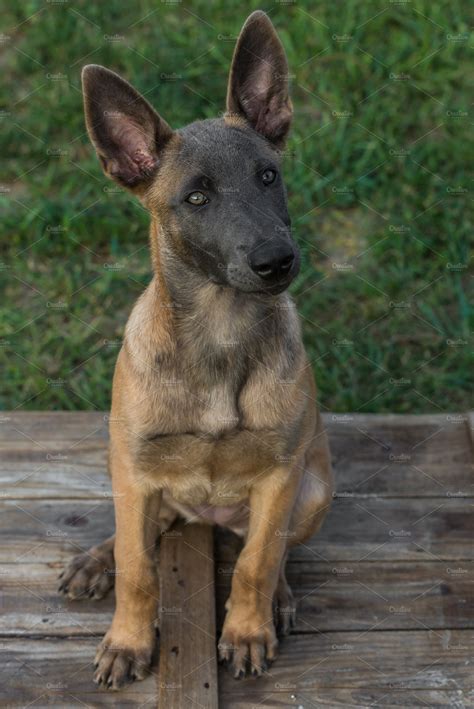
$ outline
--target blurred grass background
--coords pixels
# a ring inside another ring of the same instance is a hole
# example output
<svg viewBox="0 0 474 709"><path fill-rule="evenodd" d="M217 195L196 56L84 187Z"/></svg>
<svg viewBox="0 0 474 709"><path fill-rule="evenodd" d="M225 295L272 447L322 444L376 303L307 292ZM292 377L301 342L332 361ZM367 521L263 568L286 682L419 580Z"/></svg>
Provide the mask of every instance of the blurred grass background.
<svg viewBox="0 0 474 709"><path fill-rule="evenodd" d="M237 34L248 12L260 7L269 13L288 51L296 116L285 165L293 225L303 252L303 269L292 289L303 318L305 342L316 373L322 408L337 411L412 412L465 410L472 405L472 353L469 314L469 252L473 235L472 164L472 2L464 1L393 0L387 1L228 3L223 1L106 3L59 0L20 3L3 0L1 45L3 82L0 97L2 173L1 186L0 323L1 409L106 409L109 405L113 367L131 306L150 279L147 215L136 202L105 179L85 133L80 86L80 68L91 61L115 69L143 92L174 128L223 110L229 64Z"/></svg>

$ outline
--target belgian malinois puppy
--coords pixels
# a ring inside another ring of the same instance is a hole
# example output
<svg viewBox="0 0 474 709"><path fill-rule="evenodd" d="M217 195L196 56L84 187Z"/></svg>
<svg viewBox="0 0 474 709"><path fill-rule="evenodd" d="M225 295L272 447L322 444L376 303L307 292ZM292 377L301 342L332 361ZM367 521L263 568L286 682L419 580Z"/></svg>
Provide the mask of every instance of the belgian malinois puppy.
<svg viewBox="0 0 474 709"><path fill-rule="evenodd" d="M115 370L110 427L110 460L117 534L73 560L62 576L61 590L71 598L104 596L115 579L117 605L113 622L97 652L95 681L114 689L145 675L154 651L158 585L154 557L155 542L179 515L190 521L202 520L228 527L244 537L244 546L236 564L219 647L220 658L229 663L235 676L260 675L277 650L276 628L287 634L294 620L294 602L284 574L288 549L308 538L319 528L332 498L330 461L326 436L316 405L315 385L301 339L298 316L286 289L299 271L299 252L292 238L280 160L292 117L286 55L268 17L258 10L247 19L237 43L230 72L226 113L222 118L200 121L176 131L123 79L101 66L89 65L82 72L87 130L106 174L136 195L151 215L150 242L154 277L132 310Z"/></svg>

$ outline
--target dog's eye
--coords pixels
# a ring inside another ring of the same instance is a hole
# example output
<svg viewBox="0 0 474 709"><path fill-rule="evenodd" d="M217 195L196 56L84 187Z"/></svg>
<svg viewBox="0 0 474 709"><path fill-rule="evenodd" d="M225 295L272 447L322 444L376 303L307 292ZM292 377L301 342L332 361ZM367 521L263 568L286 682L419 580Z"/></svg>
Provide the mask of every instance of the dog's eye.
<svg viewBox="0 0 474 709"><path fill-rule="evenodd" d="M201 192L198 191L190 193L186 199L186 201L189 203L196 206L201 206L209 202L208 198Z"/></svg>
<svg viewBox="0 0 474 709"><path fill-rule="evenodd" d="M274 182L276 178L277 174L274 170L270 169L266 169L262 174L262 180L265 185L268 185Z"/></svg>

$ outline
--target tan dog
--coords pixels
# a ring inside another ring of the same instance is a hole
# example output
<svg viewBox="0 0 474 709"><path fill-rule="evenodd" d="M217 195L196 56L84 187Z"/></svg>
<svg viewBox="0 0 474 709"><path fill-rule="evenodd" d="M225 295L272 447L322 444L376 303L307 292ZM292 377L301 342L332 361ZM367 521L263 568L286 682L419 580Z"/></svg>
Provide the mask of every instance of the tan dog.
<svg viewBox="0 0 474 709"><path fill-rule="evenodd" d="M313 377L301 340L298 316L285 290L298 271L299 255L291 236L284 185L279 172L280 152L289 129L292 109L288 94L288 70L284 50L266 14L257 11L247 19L237 43L229 81L226 116L199 122L175 132L130 85L103 67L91 65L83 71L84 99L88 132L107 174L136 194L151 215L150 239L154 278L132 310L115 370L110 428L110 462L116 518L116 535L73 560L62 576L61 590L70 597L102 597L114 582L110 570L116 565L116 609L112 625L98 649L95 681L115 689L144 676L154 651L158 585L153 553L158 537L180 515L191 521L199 519L229 527L244 537L245 543L235 568L219 649L221 658L229 661L237 678L248 670L259 676L278 649L271 603L277 604L279 630L288 633L294 617L294 603L284 574L288 548L307 539L320 527L332 497L330 461L326 437L317 408Z"/></svg>

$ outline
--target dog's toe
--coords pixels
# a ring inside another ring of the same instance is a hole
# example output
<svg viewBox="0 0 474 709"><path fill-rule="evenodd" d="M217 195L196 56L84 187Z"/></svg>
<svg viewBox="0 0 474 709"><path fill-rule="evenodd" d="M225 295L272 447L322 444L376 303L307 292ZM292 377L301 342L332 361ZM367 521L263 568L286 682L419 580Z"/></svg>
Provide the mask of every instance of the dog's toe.
<svg viewBox="0 0 474 709"><path fill-rule="evenodd" d="M104 597L114 584L114 561L112 553L94 553L92 549L91 552L81 554L74 557L62 573L58 590L72 600L76 600L84 598L92 598L99 599Z"/></svg>
<svg viewBox="0 0 474 709"><path fill-rule="evenodd" d="M227 636L223 636L218 645L220 661L228 667L235 679L241 679L248 674L254 677L260 677L265 673L269 665L276 657L278 643L273 629L263 633L257 632L257 635L247 635L237 636L230 642Z"/></svg>
<svg viewBox="0 0 474 709"><path fill-rule="evenodd" d="M95 662L96 670L93 681L97 684L111 690L119 690L128 684L136 680L142 680L147 676L151 662L152 652L145 649L136 650L127 648L119 648L113 644L105 641L99 647L96 656Z"/></svg>

